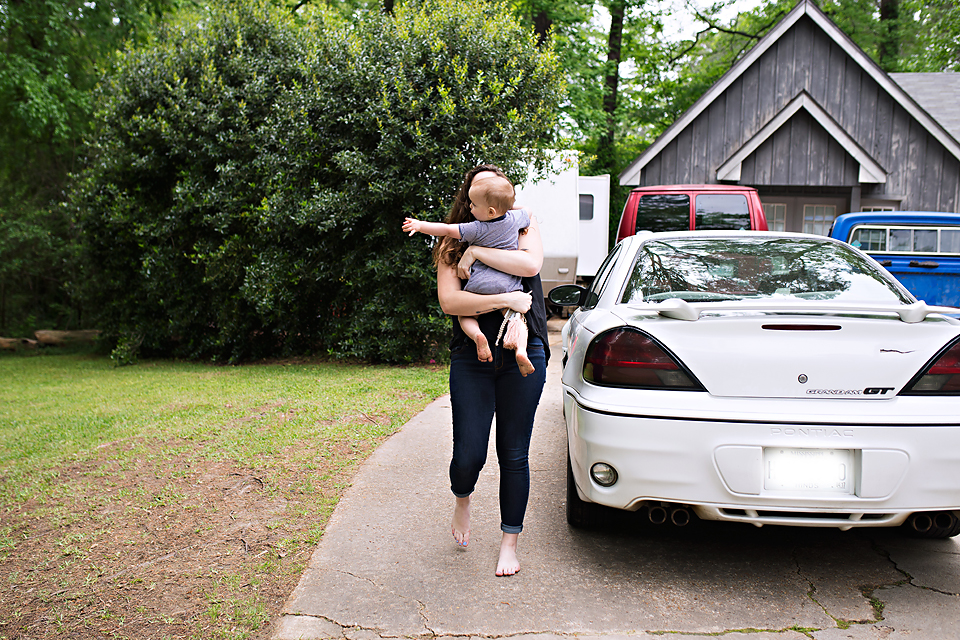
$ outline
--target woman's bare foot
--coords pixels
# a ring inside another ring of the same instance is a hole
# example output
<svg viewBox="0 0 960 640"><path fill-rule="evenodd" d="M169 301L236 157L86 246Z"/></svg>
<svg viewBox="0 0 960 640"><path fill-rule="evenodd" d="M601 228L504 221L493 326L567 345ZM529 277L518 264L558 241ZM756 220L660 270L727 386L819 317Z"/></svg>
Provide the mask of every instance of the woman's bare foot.
<svg viewBox="0 0 960 640"><path fill-rule="evenodd" d="M459 546L465 547L469 545L470 527L470 496L463 498L456 498L456 504L451 526L452 535Z"/></svg>
<svg viewBox="0 0 960 640"><path fill-rule="evenodd" d="M474 338L477 347L478 359L484 362L492 362L493 358L492 353L489 347L488 341L483 333L479 332Z"/></svg>
<svg viewBox="0 0 960 640"><path fill-rule="evenodd" d="M518 534L504 533L502 537L500 552L496 574L498 576L511 576L519 572L520 566L517 554L517 548Z"/></svg>
<svg viewBox="0 0 960 640"><path fill-rule="evenodd" d="M516 355L516 359L520 372L524 377L534 372L535 368L529 359L526 353L520 353L519 351Z"/></svg>

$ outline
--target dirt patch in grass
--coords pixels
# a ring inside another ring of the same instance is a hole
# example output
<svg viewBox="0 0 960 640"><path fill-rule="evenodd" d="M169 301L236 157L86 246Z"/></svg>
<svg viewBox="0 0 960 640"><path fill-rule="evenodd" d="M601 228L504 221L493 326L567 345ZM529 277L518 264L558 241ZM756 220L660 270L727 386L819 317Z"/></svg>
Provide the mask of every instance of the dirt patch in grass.
<svg viewBox="0 0 960 640"><path fill-rule="evenodd" d="M326 441L310 455L298 446L279 452L252 468L241 468L229 462L197 457L190 442L131 440L101 446L88 456L59 468L10 505L0 505L0 638L268 638L271 624L299 578L348 479L376 443ZM0 482L20 483L17 478L0 478Z"/></svg>

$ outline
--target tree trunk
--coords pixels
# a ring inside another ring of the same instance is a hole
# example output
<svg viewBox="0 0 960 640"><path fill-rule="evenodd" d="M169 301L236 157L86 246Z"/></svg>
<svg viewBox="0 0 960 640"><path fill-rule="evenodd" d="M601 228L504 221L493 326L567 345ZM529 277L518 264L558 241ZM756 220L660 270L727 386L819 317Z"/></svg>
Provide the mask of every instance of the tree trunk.
<svg viewBox="0 0 960 640"><path fill-rule="evenodd" d="M546 11L541 11L533 16L533 20L534 28L538 38L537 43L538 47L542 46L546 41L550 30L553 25L553 21Z"/></svg>
<svg viewBox="0 0 960 640"><path fill-rule="evenodd" d="M900 47L901 36L899 19L900 15L900 0L880 0L880 23L881 31L878 46L878 61L881 68L887 72L897 71L899 67Z"/></svg>
<svg viewBox="0 0 960 640"><path fill-rule="evenodd" d="M627 0L613 0L610 4L611 24L608 42L608 57L604 85L603 110L605 117L603 129L598 142L597 153L597 163L600 168L609 171L613 171L616 159L615 148L615 137L617 125L616 112L618 101L619 65L621 58L621 50L624 18Z"/></svg>

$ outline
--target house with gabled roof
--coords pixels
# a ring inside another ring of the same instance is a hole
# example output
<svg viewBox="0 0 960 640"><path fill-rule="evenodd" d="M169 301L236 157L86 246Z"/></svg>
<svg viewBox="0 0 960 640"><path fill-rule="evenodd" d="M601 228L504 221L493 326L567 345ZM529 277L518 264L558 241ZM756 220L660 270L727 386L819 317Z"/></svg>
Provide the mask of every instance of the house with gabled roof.
<svg viewBox="0 0 960 640"><path fill-rule="evenodd" d="M646 186L662 184L711 183L750 185L758 189L771 229L827 234L835 216L846 211L875 210L922 210L960 212L960 73L886 74L811 1L803 0L690 108L620 174L620 184Z"/></svg>

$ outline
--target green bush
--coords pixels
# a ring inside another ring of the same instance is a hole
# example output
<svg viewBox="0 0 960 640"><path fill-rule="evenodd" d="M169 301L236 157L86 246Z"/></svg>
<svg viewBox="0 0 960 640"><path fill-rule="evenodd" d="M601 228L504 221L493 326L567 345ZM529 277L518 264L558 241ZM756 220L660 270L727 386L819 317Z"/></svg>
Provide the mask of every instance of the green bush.
<svg viewBox="0 0 960 640"><path fill-rule="evenodd" d="M212 9L196 22L165 31L150 49L129 51L104 89L94 168L84 176L79 201L89 283L87 308L99 309L102 327L109 336L138 335L145 352L232 361L256 357L311 352L391 362L418 360L436 353L450 329L436 301L434 274L425 237L407 238L399 228L404 215L440 220L466 169L481 162L496 162L518 176L539 154L528 149L550 146L561 89L553 54L536 49L534 36L516 24L503 4L442 0L399 5L392 16L371 12L350 25L331 12L318 11L296 19L263 2L237 0Z"/></svg>

